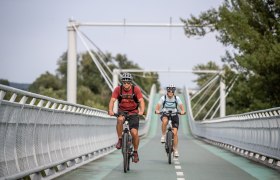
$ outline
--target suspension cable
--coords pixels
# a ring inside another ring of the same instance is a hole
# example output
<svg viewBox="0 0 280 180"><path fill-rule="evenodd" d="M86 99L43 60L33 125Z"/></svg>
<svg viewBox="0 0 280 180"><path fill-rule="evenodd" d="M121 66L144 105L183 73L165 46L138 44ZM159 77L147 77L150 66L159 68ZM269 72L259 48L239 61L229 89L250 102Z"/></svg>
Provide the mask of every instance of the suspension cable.
<svg viewBox="0 0 280 180"><path fill-rule="evenodd" d="M87 36L83 32L79 30L79 34L80 33L96 48L106 59L107 57L95 43ZM102 63L110 73L112 76L112 72L111 70L108 66L103 59L104 58L97 53L96 55L99 57ZM133 83L137 85L141 90L144 98L147 100L149 99L147 94L134 80ZM101 68L106 77L110 80L111 86L110 88L113 92L113 85L112 85L113 83L112 82L102 67L101 65ZM75 29L77 30L76 27Z"/></svg>
<svg viewBox="0 0 280 180"><path fill-rule="evenodd" d="M206 88L208 87L208 85L212 83L214 81L219 77L217 73L215 77L214 75L214 78L208 82L208 84L207 84L196 93L195 94L195 95L191 97L191 101L192 100Z"/></svg>
<svg viewBox="0 0 280 180"><path fill-rule="evenodd" d="M219 89L220 88L219 85L207 100L204 104L199 110L196 114L194 118L194 120L197 116L207 104L210 100L215 94Z"/></svg>
<svg viewBox="0 0 280 180"><path fill-rule="evenodd" d="M199 104L202 99L206 97L206 95L212 88L214 86L216 81L213 81L203 93L193 106L193 109L195 109L195 107Z"/></svg>
<svg viewBox="0 0 280 180"><path fill-rule="evenodd" d="M108 58L105 54L88 36L86 36L86 34L81 31L79 32L95 47L98 51L99 52L106 58L108 59ZM97 56L99 56L101 59L101 61L106 68L110 73L112 76L112 71L111 70L105 62L104 63L103 57L101 57L98 53Z"/></svg>
<svg viewBox="0 0 280 180"><path fill-rule="evenodd" d="M233 87L239 77L239 75L236 75L231 81L229 84L231 84L227 91L225 96L227 97L229 93ZM219 96L210 110L209 110L207 114L203 119L204 121L206 118L210 113L210 111L212 111L214 107L215 107L217 103L220 99L220 98ZM212 115L210 119L214 119L213 118L216 114L218 110L220 107L220 105L218 105Z"/></svg>
<svg viewBox="0 0 280 180"><path fill-rule="evenodd" d="M113 90L113 85L112 85L113 83L112 82L106 73L101 65L98 61L94 56L87 45L82 37L80 31L75 27L77 26L73 26L82 42L86 48L92 59L96 65L101 74L109 87L111 90L112 92Z"/></svg>
<svg viewBox="0 0 280 180"><path fill-rule="evenodd" d="M94 57L98 56L99 58L100 59L96 58L92 58L93 60L95 59L98 63L99 66L103 73L110 82L112 86L112 84L113 84L111 80L104 69L100 64L99 61L101 61L101 62L107 69L111 74L112 77L112 72L105 62L104 62L102 57L97 53L96 52ZM87 36L85 36L88 40L94 44ZM96 46L99 51L104 54L100 49ZM78 31L81 33L82 33L80 30ZM92 51L87 50L90 52ZM105 54L104 56L106 57Z"/></svg>
<svg viewBox="0 0 280 180"><path fill-rule="evenodd" d="M204 117L203 120L205 120L210 113L219 101L220 99L220 97L218 97L210 109Z"/></svg>

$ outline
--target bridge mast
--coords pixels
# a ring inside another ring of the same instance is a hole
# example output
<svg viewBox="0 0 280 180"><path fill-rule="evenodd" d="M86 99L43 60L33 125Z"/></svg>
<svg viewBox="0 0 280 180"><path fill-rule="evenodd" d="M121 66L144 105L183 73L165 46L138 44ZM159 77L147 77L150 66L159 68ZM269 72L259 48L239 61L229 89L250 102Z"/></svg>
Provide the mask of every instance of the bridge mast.
<svg viewBox="0 0 280 180"><path fill-rule="evenodd" d="M71 103L76 103L77 93L77 49L76 32L76 28L79 26L103 26L126 27L176 27L182 28L186 25L185 24L179 23L176 24L172 23L172 19L170 19L170 22L165 24L138 23L127 23L126 24L125 19L123 23L78 23L72 19L70 19L67 27L68 31L68 37L67 72L67 101ZM225 97L225 86L223 78L221 78L220 85L220 115L221 117L225 116L225 102L226 104ZM118 75L120 71L124 72L125 70L114 70L113 75L113 87L116 87L118 84ZM166 72L166 69L162 71L158 70L153 71L149 70L142 70L142 72ZM210 71L204 73L217 73L217 71L215 72L208 72ZM186 72L186 71L182 71L179 70L175 72ZM139 72L139 70L134 70L134 72ZM126 70L128 72L133 72L130 70ZM194 71L187 71L189 72L196 72Z"/></svg>
<svg viewBox="0 0 280 180"><path fill-rule="evenodd" d="M67 101L71 103L76 103L77 85L77 51L76 31L75 29L76 23L74 20L70 19L67 27L68 33L68 44L67 63Z"/></svg>
<svg viewBox="0 0 280 180"><path fill-rule="evenodd" d="M226 89L224 79L224 75L223 71L220 75L220 117L224 117L226 114Z"/></svg>
<svg viewBox="0 0 280 180"><path fill-rule="evenodd" d="M68 31L68 39L67 70L67 101L72 103L76 103L77 89L77 57L76 28L78 28L78 26L100 26L107 27L105 26L120 27L164 27L162 28L171 27L183 28L186 25L182 23L172 23L172 19L170 17L170 22L168 23L126 23L125 19L122 23L79 23L75 21L72 19L70 19L67 27Z"/></svg>

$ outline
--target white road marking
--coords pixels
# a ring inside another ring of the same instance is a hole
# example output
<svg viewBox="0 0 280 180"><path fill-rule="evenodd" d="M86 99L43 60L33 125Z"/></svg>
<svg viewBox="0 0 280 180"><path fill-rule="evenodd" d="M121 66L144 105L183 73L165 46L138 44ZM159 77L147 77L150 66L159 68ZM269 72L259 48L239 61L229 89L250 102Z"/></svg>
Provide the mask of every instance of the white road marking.
<svg viewBox="0 0 280 180"><path fill-rule="evenodd" d="M177 176L184 176L184 173L182 172L176 172Z"/></svg>
<svg viewBox="0 0 280 180"><path fill-rule="evenodd" d="M181 169L181 166L175 166L175 169Z"/></svg>
<svg viewBox="0 0 280 180"><path fill-rule="evenodd" d="M178 170L182 170L182 167L180 165L179 159L177 158L172 159L174 160L175 169ZM184 175L185 174L181 171L177 171L176 173L177 177L177 180L185 180Z"/></svg>

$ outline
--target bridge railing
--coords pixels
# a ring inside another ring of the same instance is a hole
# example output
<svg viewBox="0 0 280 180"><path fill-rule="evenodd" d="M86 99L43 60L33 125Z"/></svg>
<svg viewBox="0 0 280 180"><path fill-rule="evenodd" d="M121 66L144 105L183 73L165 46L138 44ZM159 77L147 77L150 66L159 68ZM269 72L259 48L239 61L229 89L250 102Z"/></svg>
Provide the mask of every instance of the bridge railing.
<svg viewBox="0 0 280 180"><path fill-rule="evenodd" d="M230 145L231 147L241 151L246 152L252 156L255 154L257 157L262 156L269 158L275 159L279 166L280 158L280 107L258 111L251 112L247 113L228 116L211 120L199 121L194 121L191 109L191 104L189 100L189 95L186 90L185 94L187 105L189 122L191 130L194 135L214 141L223 143L225 145Z"/></svg>
<svg viewBox="0 0 280 180"><path fill-rule="evenodd" d="M0 85L0 179L16 179L27 176L34 178L55 177L86 163L114 151L117 138L115 127L116 121L115 117L108 116L106 111L101 110L77 104L73 104L60 100L28 92L2 85ZM148 128L147 125L149 121L140 122L139 134L142 135L146 133Z"/></svg>

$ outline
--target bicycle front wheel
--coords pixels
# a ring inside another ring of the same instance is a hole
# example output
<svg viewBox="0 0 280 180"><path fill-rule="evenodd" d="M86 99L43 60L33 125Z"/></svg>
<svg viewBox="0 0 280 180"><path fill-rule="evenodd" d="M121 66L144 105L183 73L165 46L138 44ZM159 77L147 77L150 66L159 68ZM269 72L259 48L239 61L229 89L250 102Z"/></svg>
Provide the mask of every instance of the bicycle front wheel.
<svg viewBox="0 0 280 180"><path fill-rule="evenodd" d="M171 164L172 150L173 146L172 137L172 131L168 131L166 135L167 150L168 158L168 163Z"/></svg>
<svg viewBox="0 0 280 180"><path fill-rule="evenodd" d="M124 133L122 139L123 143L122 141L122 146L123 162L123 168L125 173L127 172L128 168L128 163L129 159L128 154L128 147L129 149L128 144L128 133Z"/></svg>

